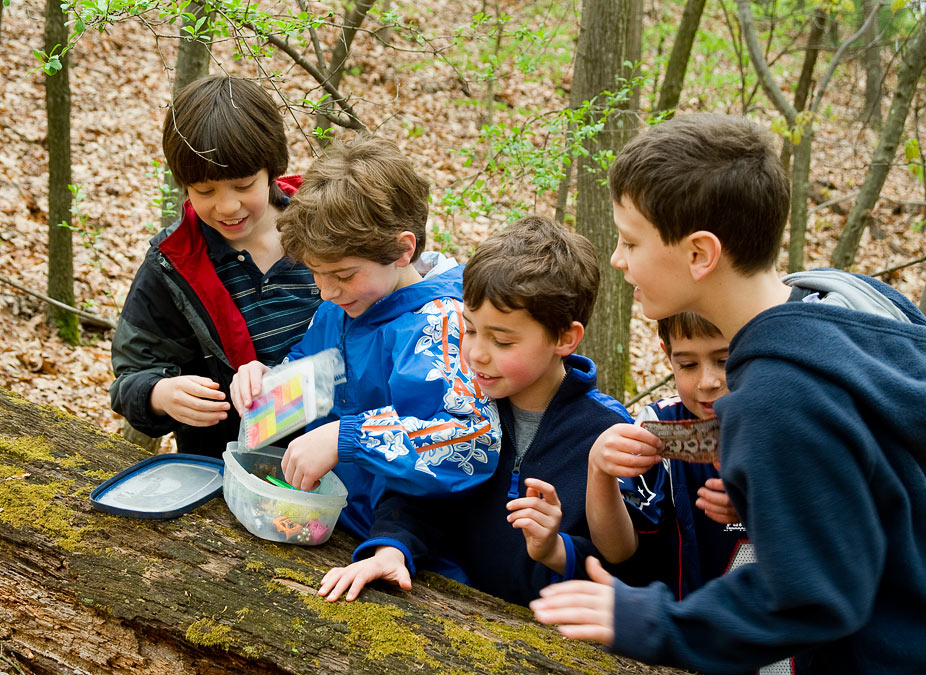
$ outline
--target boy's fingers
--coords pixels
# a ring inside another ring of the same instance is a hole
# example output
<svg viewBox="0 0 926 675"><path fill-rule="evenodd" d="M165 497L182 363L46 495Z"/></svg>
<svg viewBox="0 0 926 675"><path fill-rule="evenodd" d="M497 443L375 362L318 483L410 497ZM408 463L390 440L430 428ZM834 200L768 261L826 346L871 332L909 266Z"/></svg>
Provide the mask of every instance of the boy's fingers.
<svg viewBox="0 0 926 675"><path fill-rule="evenodd" d="M190 382L194 383L207 388L215 390L219 389L219 384L213 380L209 378L201 376L195 375L186 376Z"/></svg>
<svg viewBox="0 0 926 675"><path fill-rule="evenodd" d="M588 556L586 559L586 570L591 580L597 583L611 585L613 582L613 578L603 567L599 559L593 556Z"/></svg>
<svg viewBox="0 0 926 675"><path fill-rule="evenodd" d="M602 644L609 645L613 642L613 631L599 625L563 625L556 627L559 633L568 638L577 640L594 641Z"/></svg>

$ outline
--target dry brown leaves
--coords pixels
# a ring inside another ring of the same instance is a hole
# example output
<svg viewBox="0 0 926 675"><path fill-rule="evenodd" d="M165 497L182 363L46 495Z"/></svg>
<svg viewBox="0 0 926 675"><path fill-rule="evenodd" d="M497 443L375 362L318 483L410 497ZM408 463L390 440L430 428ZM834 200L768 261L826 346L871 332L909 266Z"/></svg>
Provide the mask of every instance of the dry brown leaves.
<svg viewBox="0 0 926 675"><path fill-rule="evenodd" d="M138 23L126 22L99 33L86 34L71 56L73 180L86 195L81 207L92 227L102 230L94 248L83 246L90 238L75 235L75 291L80 303L89 303L98 312L115 318L159 216L150 203L157 190L150 161L160 158L160 124L170 90L163 63L173 64L175 46L167 39L157 40ZM3 9L0 72L0 273L42 293L45 289L47 269L47 161L43 79L31 50L42 45L43 3L23 0ZM422 68L423 55L391 49L364 32L355 41L354 71L342 84L362 118L380 135L394 139L415 161L434 185L436 199L443 188L470 179L475 171L450 149L476 146L485 107L472 104L455 69L434 57ZM44 304L0 283L0 330L5 335L0 352L0 384L40 403L61 407L114 432L122 423L109 409L108 387L112 380L109 333L85 332L82 346L70 347L57 338L44 323ZM832 112L817 131L813 179L827 199L859 189L877 138L857 121L861 92L861 67L853 64L842 70L827 96ZM924 254L923 236L912 232L911 224L926 217L922 210L900 204L924 199L922 189L901 165L892 172L874 214L877 236L864 235L857 270L870 273ZM559 88L568 90L571 67L546 78L525 77L513 69L497 83L495 99L514 120L526 119L517 106L553 111L568 105ZM669 372L658 346L653 323L638 315L633 318L633 376L642 391ZM441 0L409 10L426 34L447 35L482 6L478 1ZM807 267L826 265L846 217L825 208L810 217ZM490 218L433 217L434 224L451 233L462 255L506 220L501 211ZM916 302L926 283L923 264L892 274L887 280ZM272 64L285 74L280 88L291 98L303 97L315 84L280 58ZM686 110L697 110L712 101L713 109L738 111L732 98L724 105L716 103L717 93L692 86L684 94ZM312 149L291 121L292 173L303 171L311 160ZM230 44L217 45L216 56L230 73L255 76L253 63L232 61ZM718 69L717 63L696 54L688 82L704 81L702 69ZM505 1L501 8L520 20L530 3ZM483 83L468 82L474 98L484 97ZM538 211L552 213L552 203L547 199L535 202ZM759 110L755 118L769 123L774 115ZM475 43L466 47L476 56L482 45ZM543 12L534 14L533 21L543 21Z"/></svg>

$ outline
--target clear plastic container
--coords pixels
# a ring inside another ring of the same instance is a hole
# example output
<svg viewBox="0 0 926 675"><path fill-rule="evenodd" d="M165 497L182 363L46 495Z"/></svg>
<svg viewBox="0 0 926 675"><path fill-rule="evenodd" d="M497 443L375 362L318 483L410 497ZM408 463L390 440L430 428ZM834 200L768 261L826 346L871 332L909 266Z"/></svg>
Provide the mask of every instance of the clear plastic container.
<svg viewBox="0 0 926 675"><path fill-rule="evenodd" d="M243 526L254 535L271 541L309 545L317 545L326 542L330 536L341 511L346 504L347 490L338 477L331 471L322 478L320 487L310 492L275 486L264 479L266 475L284 481L281 462L285 449L268 446L253 451L238 452L238 443L229 443L223 455L225 464L223 494L228 507Z"/></svg>

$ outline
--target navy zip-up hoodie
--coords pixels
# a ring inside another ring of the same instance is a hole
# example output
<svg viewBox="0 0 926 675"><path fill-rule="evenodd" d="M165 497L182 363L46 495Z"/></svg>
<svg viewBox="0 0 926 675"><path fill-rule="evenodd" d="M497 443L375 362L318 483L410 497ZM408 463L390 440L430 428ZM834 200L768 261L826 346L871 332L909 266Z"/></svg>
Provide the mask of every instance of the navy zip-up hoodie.
<svg viewBox="0 0 926 675"><path fill-rule="evenodd" d="M415 499L388 491L378 503L370 538L355 551L354 560L372 555L378 545L390 545L402 550L411 573L440 555L458 563L474 587L514 603L526 605L549 583L585 575L584 560L587 555L599 556L590 539L585 513L588 452L600 433L616 423L633 421L620 403L596 390L596 366L588 359L574 354L565 360L567 375L543 416L534 439L523 458L519 472L515 472L514 420L508 399L498 400L503 433L498 469L486 482L456 499ZM507 502L525 494L524 478L535 477L553 485L562 504L560 534L566 546L568 562L563 576L529 558L523 534L507 523Z"/></svg>
<svg viewBox="0 0 926 675"><path fill-rule="evenodd" d="M754 544L757 560L714 580L678 603L663 585L636 590L615 582L614 651L645 661L677 665L711 673L743 671L794 654L800 672L837 673L926 673L926 372L926 319L907 299L883 283L862 278L910 318L910 323L820 303L790 302L762 312L743 327L731 342L726 376L731 392L715 405L721 424L721 476Z"/></svg>

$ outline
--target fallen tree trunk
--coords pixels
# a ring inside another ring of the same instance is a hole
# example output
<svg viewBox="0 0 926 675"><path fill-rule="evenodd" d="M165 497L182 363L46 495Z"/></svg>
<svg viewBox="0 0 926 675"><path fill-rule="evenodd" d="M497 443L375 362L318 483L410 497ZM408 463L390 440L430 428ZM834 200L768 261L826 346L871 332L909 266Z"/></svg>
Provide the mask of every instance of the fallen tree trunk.
<svg viewBox="0 0 926 675"><path fill-rule="evenodd" d="M432 574L419 574L410 593L378 584L365 590L356 602L327 603L313 591L329 567L348 563L355 541L338 531L321 547L281 546L252 537L237 521L220 498L172 521L132 520L91 510L88 493L107 478L146 456L138 447L53 408L38 406L0 389L0 671L24 673L273 673L472 673L678 673L612 657L594 646L568 640L532 620L530 612Z"/></svg>

